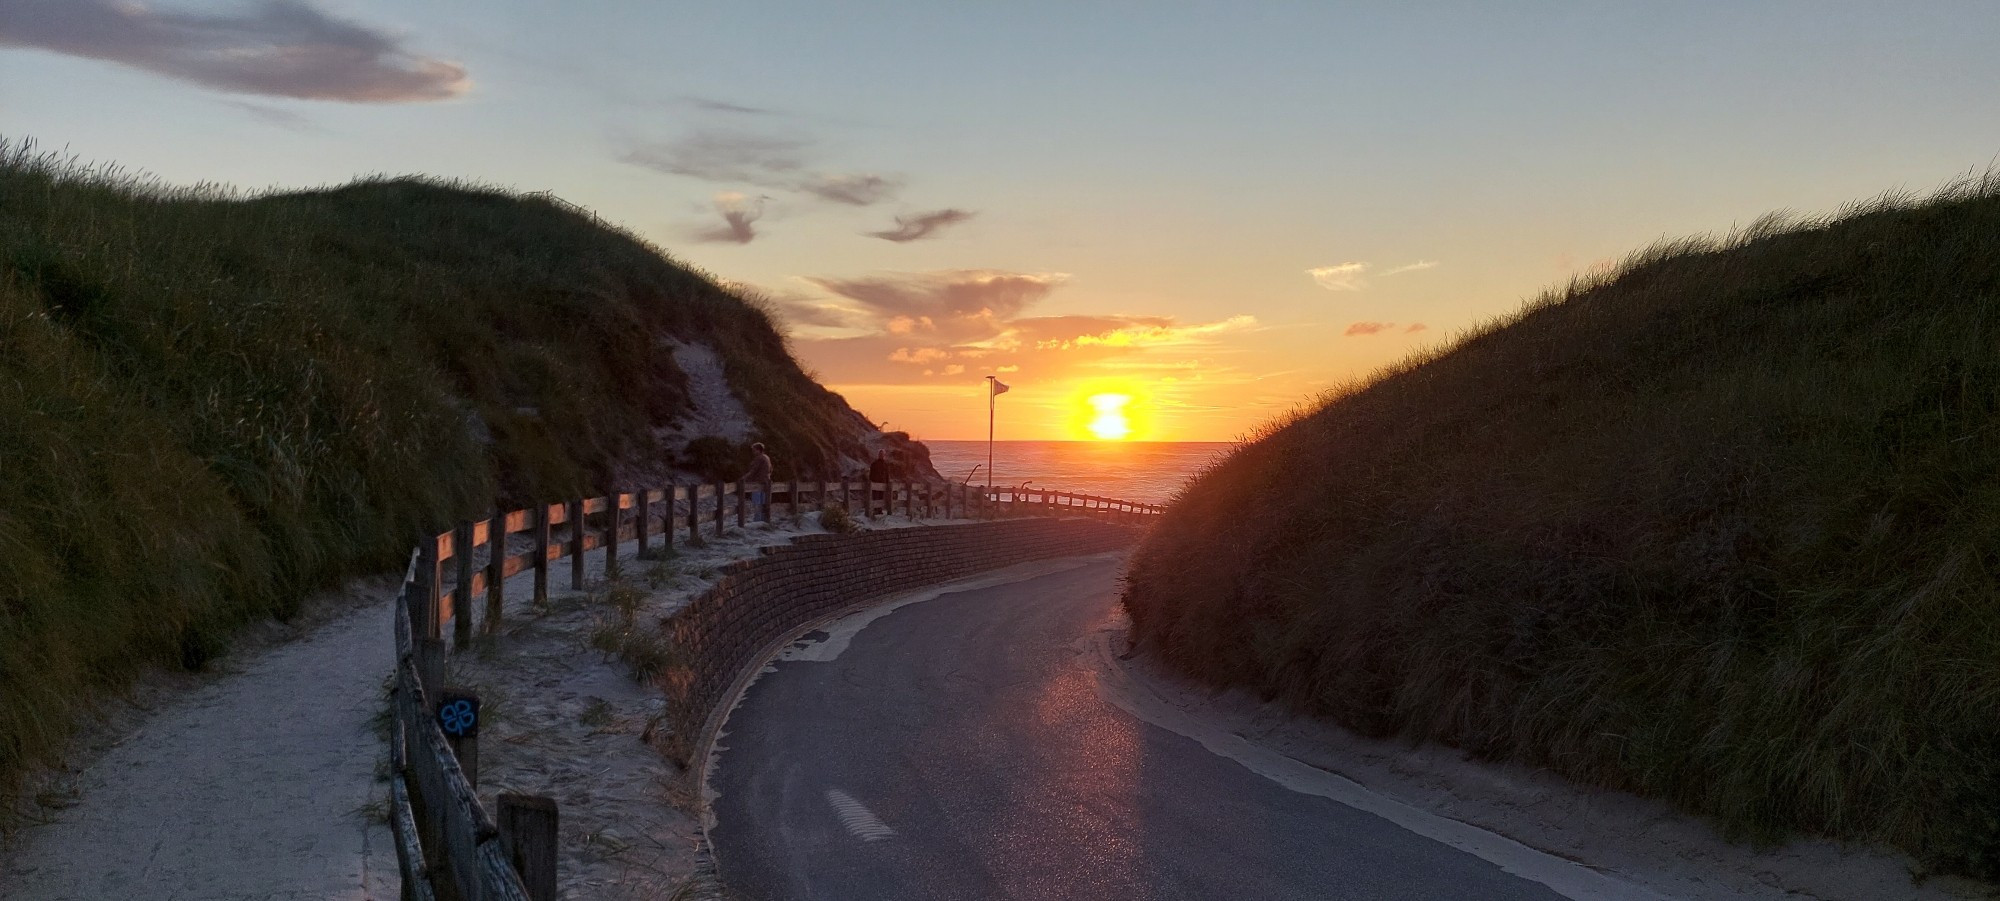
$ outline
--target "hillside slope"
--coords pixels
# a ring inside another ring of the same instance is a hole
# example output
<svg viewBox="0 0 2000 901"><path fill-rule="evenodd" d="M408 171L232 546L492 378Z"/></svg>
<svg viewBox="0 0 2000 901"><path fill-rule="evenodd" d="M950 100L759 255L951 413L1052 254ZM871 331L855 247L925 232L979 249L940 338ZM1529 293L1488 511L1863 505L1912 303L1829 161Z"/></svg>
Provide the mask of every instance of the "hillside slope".
<svg viewBox="0 0 2000 901"><path fill-rule="evenodd" d="M1543 296L1520 313L1322 400L1241 447L1189 486L1134 558L1125 599L1141 646L1183 671L1222 684L1250 687L1371 734L1447 742L1483 756L1539 764L1585 782L1661 797L1715 817L1736 835L1770 841L1794 830L1895 843L1937 868L2000 877L2000 345L2000 184L1988 178L1924 201L1863 204L1825 222L1765 221L1724 241L1693 240L1657 245L1609 273Z"/></svg>
<svg viewBox="0 0 2000 901"><path fill-rule="evenodd" d="M400 567L413 535L502 503L555 499L656 482L676 473L733 478L747 464L746 441L769 443L781 478L851 473L886 447L927 473L927 454L898 434L885 435L799 369L767 313L644 243L556 200L420 180L369 180L330 190L241 198L221 188L174 189L0 144L0 785L58 749L77 709L148 660L200 666L246 618L285 613L307 590L357 572Z"/></svg>

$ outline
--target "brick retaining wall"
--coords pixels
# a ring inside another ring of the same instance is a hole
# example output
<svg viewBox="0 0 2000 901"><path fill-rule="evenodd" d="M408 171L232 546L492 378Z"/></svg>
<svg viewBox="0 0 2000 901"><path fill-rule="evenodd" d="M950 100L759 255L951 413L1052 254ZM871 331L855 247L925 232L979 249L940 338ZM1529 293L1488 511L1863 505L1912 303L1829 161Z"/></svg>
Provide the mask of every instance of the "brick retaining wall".
<svg viewBox="0 0 2000 901"><path fill-rule="evenodd" d="M807 535L783 546L765 548L763 556L727 564L719 581L667 621L665 626L682 659L664 681L675 724L669 752L685 763L711 714L745 668L773 643L808 623L871 600L1030 560L1098 553L1125 547L1138 539L1140 529L1093 519L1035 518L870 531L852 535Z"/></svg>

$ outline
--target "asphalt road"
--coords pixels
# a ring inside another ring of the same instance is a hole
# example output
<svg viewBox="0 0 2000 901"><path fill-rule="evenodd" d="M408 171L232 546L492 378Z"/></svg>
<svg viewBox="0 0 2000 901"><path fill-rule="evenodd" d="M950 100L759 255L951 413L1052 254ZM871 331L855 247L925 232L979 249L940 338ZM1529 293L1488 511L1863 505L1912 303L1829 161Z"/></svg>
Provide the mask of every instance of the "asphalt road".
<svg viewBox="0 0 2000 901"><path fill-rule="evenodd" d="M1176 733L1149 724L1100 699L1090 659L1077 642L1115 615L1117 562L1101 560L1014 583L960 591L892 610L841 641L855 624L809 635L783 656L833 658L780 660L754 684L730 720L710 785L719 793L711 837L729 890L749 899L1294 899L1551 899L1564 897L1482 859L1325 797L1292 791Z"/></svg>

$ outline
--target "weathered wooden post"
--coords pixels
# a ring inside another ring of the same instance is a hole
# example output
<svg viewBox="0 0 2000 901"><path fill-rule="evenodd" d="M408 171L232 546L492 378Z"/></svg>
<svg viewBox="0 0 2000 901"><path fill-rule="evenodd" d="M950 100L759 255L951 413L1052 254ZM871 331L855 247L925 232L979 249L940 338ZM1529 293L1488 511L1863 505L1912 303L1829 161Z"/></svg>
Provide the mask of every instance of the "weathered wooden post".
<svg viewBox="0 0 2000 901"><path fill-rule="evenodd" d="M530 901L555 901L557 896L558 812L556 803L552 798L505 792L499 794L496 822L503 851L520 878Z"/></svg>
<svg viewBox="0 0 2000 901"><path fill-rule="evenodd" d="M737 522L739 529L747 527L748 519L748 495L747 484L739 479L735 484L735 501Z"/></svg>
<svg viewBox="0 0 2000 901"><path fill-rule="evenodd" d="M435 693L434 716L469 783L476 789L479 779L479 762L478 739L480 711L480 700L476 693L455 687L446 687Z"/></svg>
<svg viewBox="0 0 2000 901"><path fill-rule="evenodd" d="M727 495L724 481L718 478L715 483L715 508L713 518L713 522L716 538L722 538L725 532L725 499Z"/></svg>
<svg viewBox="0 0 2000 901"><path fill-rule="evenodd" d="M635 504L635 536L637 544L637 557L642 560L648 558L649 516L650 508L649 503L650 489L642 488L637 494Z"/></svg>
<svg viewBox="0 0 2000 901"><path fill-rule="evenodd" d="M841 504L844 512L851 514L852 512L850 481L844 473L840 481L841 493Z"/></svg>
<svg viewBox="0 0 2000 901"><path fill-rule="evenodd" d="M438 564L435 537L423 535L418 542L418 560L413 572L414 580L407 589L406 605L410 619L412 637L417 639L435 637L439 630L439 625L436 621L436 584Z"/></svg>
<svg viewBox="0 0 2000 901"><path fill-rule="evenodd" d="M488 523L488 543L489 555L486 569L487 587L486 609L482 625L484 633L497 635L503 619L504 603L504 575L507 556L508 515L496 500L493 513Z"/></svg>
<svg viewBox="0 0 2000 901"><path fill-rule="evenodd" d="M686 524L689 532L689 545L696 547L705 546L699 535L699 498L702 485L697 481L686 486L688 505L687 520Z"/></svg>
<svg viewBox="0 0 2000 901"><path fill-rule="evenodd" d="M768 476L762 482L761 491L762 496L759 505L759 522L771 523L771 509L774 502L773 482Z"/></svg>
<svg viewBox="0 0 2000 901"><path fill-rule="evenodd" d="M617 579L619 573L618 545L620 529L621 511L624 495L621 491L615 490L606 496L606 521L602 531L605 563L604 575L607 580Z"/></svg>
<svg viewBox="0 0 2000 901"><path fill-rule="evenodd" d="M461 520L454 531L452 540L457 583L453 594L453 643L455 648L462 648L470 642L472 633L471 596L473 565L472 557L473 543L473 523L469 520Z"/></svg>
<svg viewBox="0 0 2000 901"><path fill-rule="evenodd" d="M583 590L585 583L585 567L584 550L586 529L585 525L584 502L580 499L574 499L569 502L569 508L567 517L569 528L569 552L571 563L571 576L572 590L579 591Z"/></svg>
<svg viewBox="0 0 2000 901"><path fill-rule="evenodd" d="M533 510L534 543L533 590L532 602L538 606L545 606L549 603L548 590L549 552L551 544L550 504L538 504Z"/></svg>

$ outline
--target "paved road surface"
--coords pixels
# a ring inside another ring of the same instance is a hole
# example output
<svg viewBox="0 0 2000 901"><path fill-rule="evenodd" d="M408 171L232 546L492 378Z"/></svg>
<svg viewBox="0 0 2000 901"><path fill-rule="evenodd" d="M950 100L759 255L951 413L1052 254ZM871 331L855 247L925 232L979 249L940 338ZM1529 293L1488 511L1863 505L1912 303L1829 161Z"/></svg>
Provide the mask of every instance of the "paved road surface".
<svg viewBox="0 0 2000 901"><path fill-rule="evenodd" d="M854 633L844 650L815 632L789 654L833 659L780 661L756 683L731 718L711 784L719 793L712 837L726 884L751 899L1217 899L1221 898L1402 899L1550 899L1563 897L1495 865L1325 797L1294 792L1173 732L1148 724L1099 699L1091 661L1078 642L1116 613L1116 560L1096 558L1034 579L958 592L893 610Z"/></svg>

